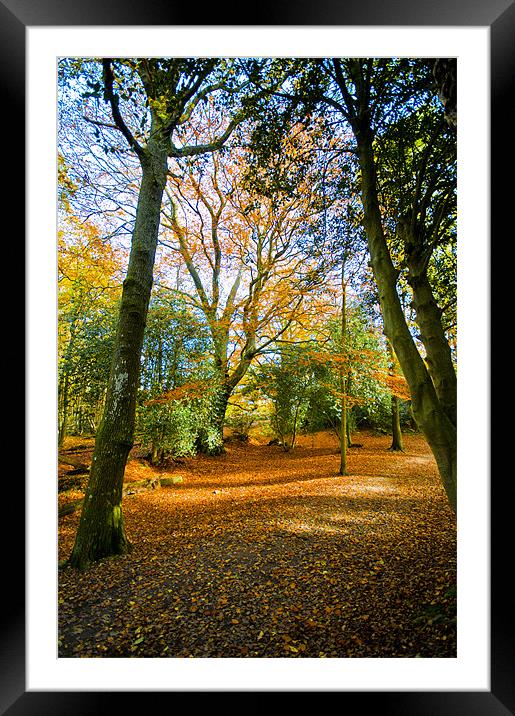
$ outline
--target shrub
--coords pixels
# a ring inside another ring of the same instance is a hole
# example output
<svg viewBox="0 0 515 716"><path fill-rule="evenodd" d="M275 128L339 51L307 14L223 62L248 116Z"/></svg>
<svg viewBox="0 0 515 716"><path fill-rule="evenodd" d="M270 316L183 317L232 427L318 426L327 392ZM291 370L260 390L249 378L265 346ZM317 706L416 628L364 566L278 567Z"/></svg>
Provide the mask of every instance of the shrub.
<svg viewBox="0 0 515 716"><path fill-rule="evenodd" d="M177 458L194 455L196 451L196 445L198 433L198 417L192 403L175 401L141 406L138 412L138 428L143 445L151 450L153 464L161 464L167 456Z"/></svg>

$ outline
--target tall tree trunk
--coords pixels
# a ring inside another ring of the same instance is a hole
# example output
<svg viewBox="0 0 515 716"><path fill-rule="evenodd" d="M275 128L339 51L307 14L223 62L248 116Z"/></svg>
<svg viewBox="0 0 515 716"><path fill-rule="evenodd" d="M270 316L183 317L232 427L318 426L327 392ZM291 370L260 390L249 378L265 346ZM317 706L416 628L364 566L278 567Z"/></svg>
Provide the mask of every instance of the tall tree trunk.
<svg viewBox="0 0 515 716"><path fill-rule="evenodd" d="M441 319L441 312L436 302L427 274L427 268L424 261L422 267L420 261L416 261L409 252L407 263L409 272L408 282L413 292L413 305L416 315L416 322L420 329L420 338L426 351L426 361L436 392L441 404L452 423L456 426L457 418L457 380L452 358L451 350L443 329Z"/></svg>
<svg viewBox="0 0 515 716"><path fill-rule="evenodd" d="M68 423L69 401L69 388L71 371L70 366L70 362L73 350L75 338L74 322L70 329L70 338L66 350L64 362L64 374L59 393L61 397L61 420L58 429L58 447L62 447L65 438L67 433Z"/></svg>
<svg viewBox="0 0 515 716"><path fill-rule="evenodd" d="M353 447L356 445L353 442L351 433L354 427L355 427L353 417L353 413L352 408L347 408L346 426L347 442L347 447ZM350 385L350 380L348 376L347 381L347 394L351 395L350 394L351 390Z"/></svg>
<svg viewBox="0 0 515 716"><path fill-rule="evenodd" d="M392 437L392 442L389 448L392 451L404 451L402 433L400 423L400 402L398 397L392 393L391 400L391 415ZM390 368L391 374L393 377L395 370L395 354L389 340L386 341L388 354L390 361Z"/></svg>
<svg viewBox="0 0 515 716"><path fill-rule="evenodd" d="M68 423L69 395L69 372L66 368L66 370L60 390L61 400L61 420L58 429L58 447L62 447L67 433Z"/></svg>
<svg viewBox="0 0 515 716"><path fill-rule="evenodd" d="M403 444L402 433L400 425L400 419L399 398L392 394L391 403L392 431L392 442L389 448L392 451L404 451Z"/></svg>
<svg viewBox="0 0 515 716"><path fill-rule="evenodd" d="M340 442L340 461L339 474L343 476L347 475L347 447L348 443L347 420L347 401L346 396L347 384L346 373L347 369L346 362L346 295L345 268L345 258L342 261L342 294L341 317L341 357L343 362L340 371L341 409Z"/></svg>
<svg viewBox="0 0 515 716"><path fill-rule="evenodd" d="M246 374L251 364L252 359L251 354L242 356L240 362L232 373L228 374L227 351L228 339L227 336L215 343L217 347L215 361L219 376L217 380L218 385L212 402L211 431L209 435L207 429L201 429L198 441L198 448L207 455L219 455L225 451L223 440L223 430L229 400L235 389ZM249 345L249 353L254 349L254 341L250 338ZM213 336L217 332L213 330Z"/></svg>
<svg viewBox="0 0 515 716"><path fill-rule="evenodd" d="M161 204L167 173L167 154L164 148L150 142L141 161L143 170L127 275L124 281L109 382L103 416L96 438L90 474L79 525L69 565L83 569L92 562L104 557L126 553L131 547L125 533L121 502L125 466L133 441L136 401L142 345L153 278L153 268L159 228Z"/></svg>
<svg viewBox="0 0 515 716"><path fill-rule="evenodd" d="M414 415L418 426L424 435L434 455L445 491L452 509L456 509L457 451L457 433L455 424L450 420L438 397L434 384L408 328L396 288L398 275L388 249L383 229L377 191L377 182L373 148L372 133L366 117L354 119L353 128L356 137L361 174L361 190L364 213L364 221L373 272L379 291L379 298L383 316L385 333L392 344L410 389Z"/></svg>

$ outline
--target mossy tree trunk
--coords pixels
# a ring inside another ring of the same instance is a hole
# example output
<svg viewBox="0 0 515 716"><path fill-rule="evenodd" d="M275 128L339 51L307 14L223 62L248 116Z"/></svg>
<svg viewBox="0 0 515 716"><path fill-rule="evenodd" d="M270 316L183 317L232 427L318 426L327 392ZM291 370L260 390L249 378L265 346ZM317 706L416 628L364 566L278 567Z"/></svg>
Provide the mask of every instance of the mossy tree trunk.
<svg viewBox="0 0 515 716"><path fill-rule="evenodd" d="M334 57L331 61L335 79L341 92L342 104L336 103L350 124L355 140L360 172L360 188L363 210L363 222L366 233L371 265L378 291L385 333L392 345L410 390L413 412L418 427L424 435L435 457L442 483L452 509L456 510L457 498L457 430L448 373L442 374L442 354L438 346L441 329L440 316L424 295L424 274L415 272L419 267L413 263L409 268L409 280L412 286L417 318L424 326L419 326L426 337L424 343L432 367L429 371L411 335L397 291L398 271L395 267L387 244L379 201L379 189L374 151L374 115L382 101L389 102L387 87L389 81L384 64L379 63L379 74L373 79L374 69L372 59L351 59L343 61ZM372 99L372 82L378 78L377 97ZM412 258L415 262L419 257L415 253ZM445 366L449 365L446 357Z"/></svg>
<svg viewBox="0 0 515 716"><path fill-rule="evenodd" d="M198 440L198 449L203 453L207 455L212 456L223 454L225 450L223 440L223 432L228 402L233 390L232 386L222 385L216 388L211 403L211 413L209 422L209 426L200 428Z"/></svg>
<svg viewBox="0 0 515 716"><path fill-rule="evenodd" d="M136 399L139 380L140 359L147 314L153 279L153 268L159 228L161 204L167 173L167 151L156 143L149 142L145 155L141 158L142 176L128 268L124 282L110 375L103 416L96 437L90 475L74 546L68 564L81 569L104 557L126 553L131 548L125 532L122 505L123 478L127 459L133 443Z"/></svg>
<svg viewBox="0 0 515 716"><path fill-rule="evenodd" d="M147 97L151 121L146 146L139 143L122 117L112 59L103 58L103 97L109 103L114 125L123 135L140 162L142 172L128 268L123 287L110 375L103 416L97 433L89 481L73 550L69 560L71 566L82 568L101 558L127 552L131 548L125 532L121 503L125 466L133 441L136 402L143 340L153 279L153 271L161 216L162 200L168 173L168 157L196 156L217 151L222 147L244 115L236 113L220 136L206 144L196 144L177 147L173 144L173 134L178 125L189 119L197 106L213 91L220 89L220 84L205 81L221 64L215 59L175 59L163 60L145 59L136 62L137 81L142 83Z"/></svg>
<svg viewBox="0 0 515 716"><path fill-rule="evenodd" d="M353 121L361 172L361 190L364 213L364 222L371 259L372 270L378 287L385 332L393 347L410 389L414 416L432 451L437 463L442 483L452 508L456 510L457 450L457 436L456 425L448 415L448 405L440 401L432 378L415 344L406 321L396 288L398 273L393 264L383 229L378 199L376 170L374 158L372 132L365 115Z"/></svg>
<svg viewBox="0 0 515 716"><path fill-rule="evenodd" d="M427 273L427 259L420 244L417 240L416 231L413 236L404 236L406 250L408 273L408 281L413 293L413 306L415 310L416 322L420 330L420 337L426 352L426 363L440 403L451 422L455 425L457 420L457 379L450 347L445 335L441 320L441 311L436 302Z"/></svg>

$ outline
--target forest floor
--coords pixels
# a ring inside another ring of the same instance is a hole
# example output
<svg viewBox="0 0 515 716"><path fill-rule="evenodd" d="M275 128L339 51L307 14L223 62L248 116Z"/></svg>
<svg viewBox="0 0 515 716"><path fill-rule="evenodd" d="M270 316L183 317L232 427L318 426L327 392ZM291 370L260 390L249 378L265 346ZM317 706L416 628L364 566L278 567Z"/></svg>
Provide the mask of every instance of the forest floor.
<svg viewBox="0 0 515 716"><path fill-rule="evenodd" d="M435 462L421 435L404 435L404 453L387 451L392 438L367 432L352 436L362 446L348 449L348 476L340 477L336 438L327 433L301 437L295 450L285 453L280 446L229 441L225 455L213 457L198 456L159 470L148 465L134 449L127 466L123 508L127 534L134 547L128 555L106 559L81 572L65 567L59 571L58 599L59 657L252 657L256 658L445 657L456 657L456 522L440 484ZM65 560L70 554L81 510L59 518L59 560ZM160 489L130 489L131 484L154 476L183 479ZM80 488L59 492L59 506L82 497ZM70 454L86 459L92 448L69 444Z"/></svg>

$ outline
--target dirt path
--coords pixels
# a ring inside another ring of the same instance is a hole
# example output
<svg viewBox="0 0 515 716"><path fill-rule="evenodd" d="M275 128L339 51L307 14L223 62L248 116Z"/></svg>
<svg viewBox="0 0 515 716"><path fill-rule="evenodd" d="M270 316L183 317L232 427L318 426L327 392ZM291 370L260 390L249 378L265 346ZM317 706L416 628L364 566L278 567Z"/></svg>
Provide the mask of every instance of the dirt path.
<svg viewBox="0 0 515 716"><path fill-rule="evenodd" d="M289 454L277 446L231 444L223 457L189 459L170 473L184 478L181 484L126 496L123 505L128 535L134 545L130 556L106 560L80 574L68 568L59 573L59 656L76 657L452 657L456 655L455 595L456 555L455 523L438 480L435 463L425 442L418 436L405 436L405 454L387 452L389 437L354 436L364 447L349 450L349 477L339 477L335 442L328 435L301 439L301 445ZM79 515L75 513L59 520L59 559L69 556Z"/></svg>

